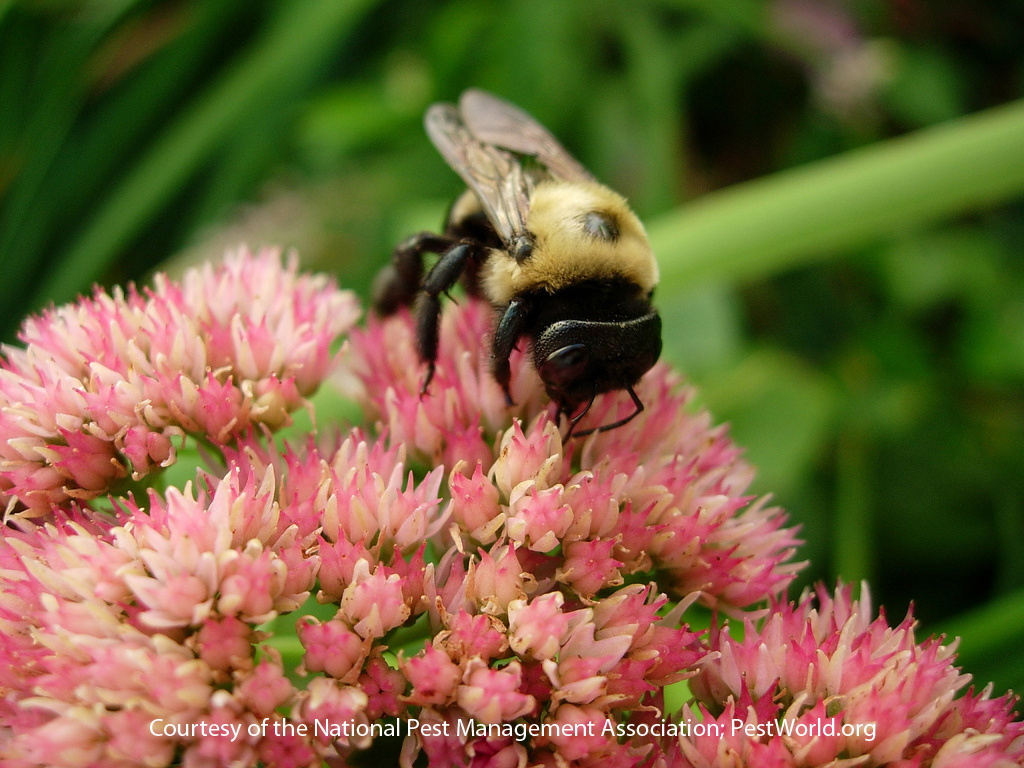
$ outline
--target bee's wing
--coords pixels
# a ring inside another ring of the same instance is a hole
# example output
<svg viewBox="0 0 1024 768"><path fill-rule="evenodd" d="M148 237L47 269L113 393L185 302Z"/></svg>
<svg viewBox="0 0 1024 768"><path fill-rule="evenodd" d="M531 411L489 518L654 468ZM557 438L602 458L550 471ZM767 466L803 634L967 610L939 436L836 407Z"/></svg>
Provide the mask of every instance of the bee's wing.
<svg viewBox="0 0 1024 768"><path fill-rule="evenodd" d="M529 193L533 183L526 176L518 160L508 152L478 140L463 124L455 105L440 103L430 106L425 115L425 128L430 139L451 167L457 172L476 195L489 219L505 243L509 244L518 236L526 233L526 224L529 208Z"/></svg>
<svg viewBox="0 0 1024 768"><path fill-rule="evenodd" d="M488 92L477 89L469 89L462 94L459 106L462 117L471 133L481 142L504 148L516 153L536 157L556 179L575 182L594 180L593 176L563 148L550 132L522 109Z"/></svg>

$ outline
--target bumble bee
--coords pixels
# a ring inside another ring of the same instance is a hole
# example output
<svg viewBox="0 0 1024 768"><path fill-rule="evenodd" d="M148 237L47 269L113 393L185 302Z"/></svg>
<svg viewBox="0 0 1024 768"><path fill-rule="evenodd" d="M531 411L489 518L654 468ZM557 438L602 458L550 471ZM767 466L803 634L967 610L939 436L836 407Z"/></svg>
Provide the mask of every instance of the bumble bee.
<svg viewBox="0 0 1024 768"><path fill-rule="evenodd" d="M576 434L609 430L627 423L644 409L633 385L656 363L661 351L661 319L650 303L659 271L642 225L621 196L599 183L537 121L517 107L489 93L473 89L463 93L458 104L434 103L425 114L425 131L442 156L469 187L451 207L443 233L422 232L396 247L391 265L378 276L374 292L375 309L384 316L414 302L418 353L428 367L422 390L425 394L433 375L438 349L440 298L461 278L469 294L483 297L495 307L498 315L492 344L493 374L510 405L510 354L523 336L529 338L533 361L548 394L569 421L567 440L598 394L621 389L628 391L635 408L627 418ZM425 253L437 253L440 258L424 276Z"/></svg>

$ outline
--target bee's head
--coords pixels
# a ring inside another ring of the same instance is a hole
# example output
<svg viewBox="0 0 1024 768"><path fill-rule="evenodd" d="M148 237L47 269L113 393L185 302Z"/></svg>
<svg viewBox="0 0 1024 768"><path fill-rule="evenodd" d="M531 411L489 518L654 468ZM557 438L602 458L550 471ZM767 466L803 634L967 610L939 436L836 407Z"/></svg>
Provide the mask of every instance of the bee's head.
<svg viewBox="0 0 1024 768"><path fill-rule="evenodd" d="M534 362L549 396L566 411L571 411L597 394L629 387L636 383L656 362L661 352L661 320L656 311L651 310L646 314L629 320L607 321L565 319L551 323L536 335L533 345Z"/></svg>

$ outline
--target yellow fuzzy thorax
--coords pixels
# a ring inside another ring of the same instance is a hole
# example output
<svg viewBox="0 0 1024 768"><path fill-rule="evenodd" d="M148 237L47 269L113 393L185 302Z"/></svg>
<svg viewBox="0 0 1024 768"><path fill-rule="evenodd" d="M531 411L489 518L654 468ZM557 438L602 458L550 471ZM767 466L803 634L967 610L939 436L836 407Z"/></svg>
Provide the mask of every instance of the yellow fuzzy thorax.
<svg viewBox="0 0 1024 768"><path fill-rule="evenodd" d="M531 195L527 228L535 238L532 255L520 264L503 252L488 258L480 274L485 295L496 305L507 304L513 297L524 292L538 290L553 292L587 280L625 279L636 284L645 292L652 290L658 281L658 268L642 225L622 196L599 184L545 181L538 184ZM588 233L584 227L586 214L597 211L615 223L619 236L613 240L606 240Z"/></svg>

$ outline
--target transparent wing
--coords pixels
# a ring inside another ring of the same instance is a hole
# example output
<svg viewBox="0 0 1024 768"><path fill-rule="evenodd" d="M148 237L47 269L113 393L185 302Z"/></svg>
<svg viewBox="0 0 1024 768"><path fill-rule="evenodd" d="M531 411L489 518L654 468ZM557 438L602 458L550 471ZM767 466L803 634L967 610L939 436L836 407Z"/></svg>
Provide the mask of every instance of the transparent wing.
<svg viewBox="0 0 1024 768"><path fill-rule="evenodd" d="M533 182L527 178L518 160L510 153L479 140L467 129L454 105L441 103L432 105L425 114L425 128L430 139L448 163L462 178L479 199L485 213L507 246L526 232L526 224L529 208L529 196Z"/></svg>
<svg viewBox="0 0 1024 768"><path fill-rule="evenodd" d="M460 99L459 109L466 126L475 138L483 143L503 148L519 154L536 157L556 179L567 181L594 181L593 176L568 153L548 130L522 109L488 92L477 89L471 89L464 92Z"/></svg>

